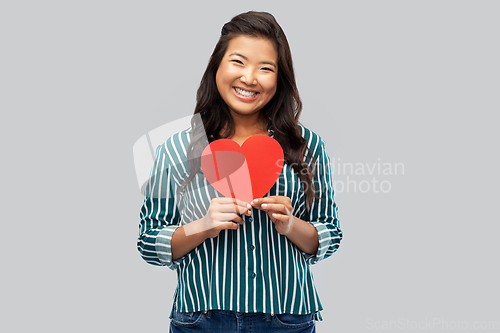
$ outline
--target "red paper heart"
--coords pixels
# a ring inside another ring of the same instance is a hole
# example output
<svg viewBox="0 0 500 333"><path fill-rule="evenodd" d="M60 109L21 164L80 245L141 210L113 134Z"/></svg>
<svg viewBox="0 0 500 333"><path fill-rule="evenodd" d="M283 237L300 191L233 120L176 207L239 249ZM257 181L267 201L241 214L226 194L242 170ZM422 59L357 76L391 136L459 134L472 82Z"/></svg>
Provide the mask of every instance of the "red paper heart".
<svg viewBox="0 0 500 333"><path fill-rule="evenodd" d="M201 165L204 175L212 186L218 191L226 197L230 197L239 199L249 203L255 198L261 198L271 189L281 173L283 167L284 157L283 150L280 144L274 138L264 135L255 135L246 140L241 147L235 141L227 139L221 139L214 141L207 146L203 152L201 158Z"/></svg>

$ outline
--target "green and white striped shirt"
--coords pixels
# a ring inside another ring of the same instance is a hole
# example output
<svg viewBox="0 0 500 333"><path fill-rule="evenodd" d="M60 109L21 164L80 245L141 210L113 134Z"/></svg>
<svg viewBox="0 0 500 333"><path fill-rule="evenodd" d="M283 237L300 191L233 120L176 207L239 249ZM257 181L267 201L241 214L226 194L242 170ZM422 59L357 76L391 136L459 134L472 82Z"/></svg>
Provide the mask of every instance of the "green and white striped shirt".
<svg viewBox="0 0 500 333"><path fill-rule="evenodd" d="M293 215L314 225L318 232L319 248L315 255L304 253L285 237L277 232L267 213L253 208L251 217L243 216L245 223L236 230L222 230L217 237L208 239L183 257L172 261L171 238L176 228L205 216L212 198L222 196L208 182L200 170L181 197L176 191L189 174L186 153L191 136L191 128L175 134L157 148L155 160L145 192L145 199L140 212L139 236L137 245L142 257L150 264L166 266L177 271L178 281L174 297L179 312L207 311L213 309L253 313L260 312L276 314L307 314L315 312L315 320L323 320L319 312L323 309L316 290L312 273L309 266L329 257L338 249L342 237L334 196L330 162L322 139L317 134L299 125L303 137L308 141L308 145L316 161L314 181L318 198L314 199L310 211L306 212L303 186L291 167L285 164L279 178L266 196L286 196L290 198L293 206Z"/></svg>

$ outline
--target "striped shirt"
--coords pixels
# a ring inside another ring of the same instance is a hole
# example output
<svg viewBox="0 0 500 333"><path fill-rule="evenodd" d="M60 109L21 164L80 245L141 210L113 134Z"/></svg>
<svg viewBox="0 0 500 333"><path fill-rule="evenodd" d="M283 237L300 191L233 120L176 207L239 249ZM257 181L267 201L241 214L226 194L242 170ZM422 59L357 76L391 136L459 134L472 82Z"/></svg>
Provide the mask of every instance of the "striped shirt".
<svg viewBox="0 0 500 333"><path fill-rule="evenodd" d="M312 273L309 266L331 256L339 247L342 235L338 218L331 175L330 159L325 149L325 143L317 134L300 125L301 134L306 140L315 159L314 182L317 196L322 199L315 198L309 211L306 210L303 186L291 167L285 163L279 177L266 196L286 196L290 198L293 206L293 215L312 224L318 232L319 246L316 254L305 254L284 236L278 233L266 212L253 208L251 217L243 215L245 223L236 230L221 230L217 237L209 238L186 255L176 260L172 260L171 238L177 228L205 216L212 198L223 196L208 183L200 169L185 191L180 197L177 191L189 174L186 152L191 136L191 128L175 134L157 148L155 160L145 192L145 199L140 212L140 223L137 247L144 260L153 265L167 266L177 272L178 282L173 298L179 312L189 312L215 310L225 310L249 313L261 312L275 314L304 314L315 313L315 320L323 320L319 312L323 308L316 290Z"/></svg>

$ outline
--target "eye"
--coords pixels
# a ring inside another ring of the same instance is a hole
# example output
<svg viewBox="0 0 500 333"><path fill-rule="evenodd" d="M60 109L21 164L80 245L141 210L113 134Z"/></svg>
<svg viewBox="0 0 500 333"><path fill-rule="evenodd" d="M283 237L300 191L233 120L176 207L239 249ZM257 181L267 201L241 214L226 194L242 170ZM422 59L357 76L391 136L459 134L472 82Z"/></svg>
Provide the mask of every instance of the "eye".
<svg viewBox="0 0 500 333"><path fill-rule="evenodd" d="M267 71L274 72L274 70L270 68L266 67L262 68L262 70Z"/></svg>
<svg viewBox="0 0 500 333"><path fill-rule="evenodd" d="M243 62L239 60L235 59L230 61L233 62L243 65Z"/></svg>

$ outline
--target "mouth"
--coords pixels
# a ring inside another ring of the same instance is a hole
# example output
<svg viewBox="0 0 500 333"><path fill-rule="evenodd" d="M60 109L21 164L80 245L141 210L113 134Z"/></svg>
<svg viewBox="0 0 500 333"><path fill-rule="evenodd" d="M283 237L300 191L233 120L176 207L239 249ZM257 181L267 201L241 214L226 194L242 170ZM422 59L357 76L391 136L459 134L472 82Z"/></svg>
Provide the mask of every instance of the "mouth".
<svg viewBox="0 0 500 333"><path fill-rule="evenodd" d="M245 99L250 99L252 100L256 98L259 93L258 92L245 90L241 88L237 87L233 87L233 91L235 92L238 97L241 97Z"/></svg>

